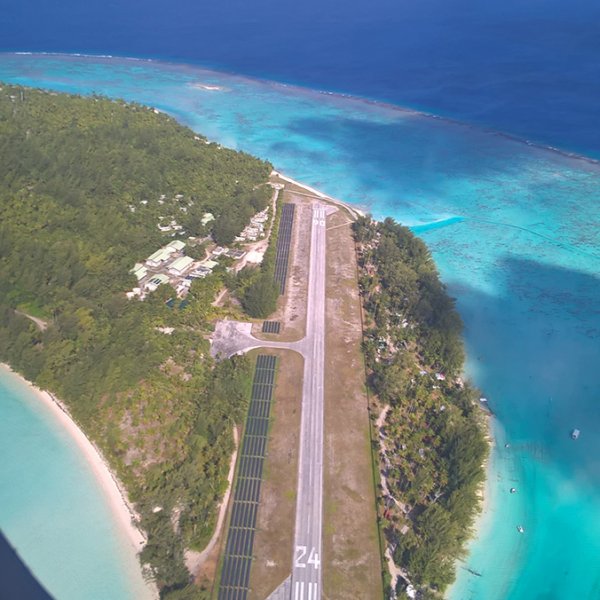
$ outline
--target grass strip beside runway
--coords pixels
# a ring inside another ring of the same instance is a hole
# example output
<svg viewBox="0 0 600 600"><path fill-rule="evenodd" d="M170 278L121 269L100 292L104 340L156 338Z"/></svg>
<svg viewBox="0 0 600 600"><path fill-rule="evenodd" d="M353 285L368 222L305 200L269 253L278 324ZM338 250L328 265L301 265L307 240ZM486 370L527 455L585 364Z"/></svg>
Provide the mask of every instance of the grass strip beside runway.
<svg viewBox="0 0 600 600"><path fill-rule="evenodd" d="M218 594L218 600L245 600L248 594L253 545L260 494L262 474L266 452L269 421L276 368L276 356L258 355L256 365L250 403L239 460L232 508Z"/></svg>

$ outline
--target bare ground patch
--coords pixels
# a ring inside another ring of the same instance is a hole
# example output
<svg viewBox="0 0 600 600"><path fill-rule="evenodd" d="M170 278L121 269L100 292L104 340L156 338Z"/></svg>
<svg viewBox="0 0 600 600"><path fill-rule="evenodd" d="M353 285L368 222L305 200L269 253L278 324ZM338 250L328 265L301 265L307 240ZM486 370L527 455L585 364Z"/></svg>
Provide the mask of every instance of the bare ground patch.
<svg viewBox="0 0 600 600"><path fill-rule="evenodd" d="M364 380L365 374L361 347L362 333L354 247L347 215L342 211L338 211L327 219L327 254L326 349L325 414L324 478L323 595L327 600L352 598L358 600L381 599L383 595L376 515L375 495L371 459L368 405Z"/></svg>

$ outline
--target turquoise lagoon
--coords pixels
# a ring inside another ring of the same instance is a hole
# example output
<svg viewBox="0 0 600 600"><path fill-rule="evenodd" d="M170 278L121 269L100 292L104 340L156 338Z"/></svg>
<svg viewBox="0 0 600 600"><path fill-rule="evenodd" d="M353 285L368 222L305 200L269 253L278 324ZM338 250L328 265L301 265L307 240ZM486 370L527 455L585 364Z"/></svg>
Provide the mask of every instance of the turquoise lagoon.
<svg viewBox="0 0 600 600"><path fill-rule="evenodd" d="M115 520L102 490L76 443L57 421L55 416L36 396L29 386L5 368L0 367L0 513L0 527L29 568L50 594L58 600L144 599L153 597L142 577L140 566L130 542Z"/></svg>
<svg viewBox="0 0 600 600"><path fill-rule="evenodd" d="M467 558L459 564L457 581L448 596L455 600L595 599L600 597L600 388L597 377L600 364L600 166L592 161L533 146L497 133L387 105L191 67L130 59L0 54L0 80L73 93L99 93L151 105L170 114L214 141L267 158L281 171L383 218L389 215L412 227L427 243L464 319L468 358L467 371L489 399L495 436L487 486L487 507ZM577 426L582 436L574 443L568 434ZM517 525L525 526L525 534L517 533ZM518 487L518 494L509 494L510 487Z"/></svg>

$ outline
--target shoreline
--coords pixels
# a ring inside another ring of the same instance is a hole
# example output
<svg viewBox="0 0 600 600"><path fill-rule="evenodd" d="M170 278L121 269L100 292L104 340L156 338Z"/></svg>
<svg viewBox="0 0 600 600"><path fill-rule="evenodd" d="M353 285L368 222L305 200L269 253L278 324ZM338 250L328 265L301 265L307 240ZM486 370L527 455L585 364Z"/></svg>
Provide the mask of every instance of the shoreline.
<svg viewBox="0 0 600 600"><path fill-rule="evenodd" d="M491 500L491 483L492 457L498 437L494 430L499 425L495 416L488 408L479 404L477 408L480 412L481 426L484 432L485 440L488 446L488 453L482 464L484 478L477 488L478 509L471 526L470 534L466 543L466 554L463 558L457 557L454 562L456 575L455 580L445 593L451 597L458 578L458 569L464 569L470 572L473 576L478 576L469 567L472 546L483 534L493 511L493 506ZM274 169L270 177L276 177L303 189L317 197L347 210L354 219L360 216L366 216L364 212L341 200L331 197L315 188L302 183ZM387 548L381 559L392 577L401 575L410 583L403 569L396 565ZM361 316L363 308L361 303ZM381 220L372 218L376 221Z"/></svg>
<svg viewBox="0 0 600 600"><path fill-rule="evenodd" d="M336 198L330 196L322 192L317 189L302 183L301 182L283 174L283 173L274 169L270 175L271 177L275 176L282 180L297 186L307 191L309 195L313 195L323 200L338 206L348 211L355 219L361 216L365 216L364 211L348 203Z"/></svg>
<svg viewBox="0 0 600 600"><path fill-rule="evenodd" d="M376 107L402 113L439 121L473 130L478 130L493 136L502 137L517 143L541 150L557 154L565 158L586 162L595 166L600 165L600 158L587 155L577 151L557 147L548 142L542 142L491 127L424 110L401 105L391 102L357 94L309 87L300 83L272 80L264 77L244 74L214 66L191 62L178 62L168 59L152 57L140 57L105 54L32 51L13 50L0 52L0 56L4 55L25 56L52 56L75 59L95 59L107 61L121 61L143 62L155 65L164 65L171 68L196 69L210 73L219 74L257 82L267 85L279 86L288 89L295 89L320 95L360 102Z"/></svg>
<svg viewBox="0 0 600 600"><path fill-rule="evenodd" d="M478 408L483 412L482 419L482 426L484 430L485 440L488 446L488 453L482 464L482 468L484 472L484 480L480 483L477 491L477 495L479 500L479 509L473 520L471 535L468 544L469 546L475 542L480 536L483 531L487 517L491 514L493 507L491 501L490 477L492 465L492 453L494 452L496 441L496 437L494 433L494 415L482 407ZM471 554L469 550L467 555L463 561L465 565Z"/></svg>
<svg viewBox="0 0 600 600"><path fill-rule="evenodd" d="M136 555L142 550L147 540L145 534L135 525L139 517L127 497L124 486L120 482L97 446L88 438L80 427L71 416L66 406L58 399L48 391L40 389L17 372L9 365L5 363L0 363L0 370L10 374L17 378L31 390L35 396L50 412L55 420L75 443L90 468L108 503L112 514Z"/></svg>
<svg viewBox="0 0 600 600"><path fill-rule="evenodd" d="M493 458L500 435L495 429L501 426L493 414L480 407L484 413L482 421L485 432L485 439L488 445L489 451L482 465L485 477L478 487L477 494L480 503L478 511L474 518L466 547L466 553L464 557L455 559L455 580L446 591L447 598L455 598L461 591L460 584L464 585L464 581L459 575L459 569L467 572L471 577L482 577L483 575L471 568L469 562L473 556L473 546L486 531L490 524L489 520L493 515L495 508L493 503L492 484L491 476L494 462Z"/></svg>
<svg viewBox="0 0 600 600"><path fill-rule="evenodd" d="M4 363L0 363L0 367L12 373L28 386L50 411L75 442L90 467L108 502L115 517L137 555L147 541L145 534L134 524L139 521L139 516L128 500L125 488L120 482L97 446L85 434L73 418L65 404L48 391L39 388ZM184 563L192 575L196 576L203 563L219 538L232 485L231 478L234 470L237 451L237 443L230 464L227 489L220 507L215 531L206 547L200 553L186 548L184 555ZM315 197L346 210L353 219L366 215L364 211L351 204L323 192L288 176L274 168L270 175L304 190L307 196ZM472 544L481 534L482 525L490 510L488 490L490 463L489 456L483 463L485 478L479 487L480 509L475 518L468 544ZM485 418L486 437L491 453L494 439L490 422L491 415ZM433 118L448 120L441 117L390 105L394 110L402 110ZM469 551L462 567L467 565ZM370 102L364 98L354 97L361 101ZM469 127L469 124L458 122L458 124ZM334 94L330 92L317 92L325 94ZM372 100L372 104L383 104ZM456 564L458 569L460 560L457 559ZM501 135L506 135L500 132L492 132ZM64 55L79 57L83 55Z"/></svg>

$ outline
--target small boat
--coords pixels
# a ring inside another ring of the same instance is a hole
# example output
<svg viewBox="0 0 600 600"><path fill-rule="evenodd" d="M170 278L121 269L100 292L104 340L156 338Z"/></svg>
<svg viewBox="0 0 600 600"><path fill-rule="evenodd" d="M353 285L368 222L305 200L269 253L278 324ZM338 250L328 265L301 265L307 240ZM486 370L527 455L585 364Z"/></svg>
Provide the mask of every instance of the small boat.
<svg viewBox="0 0 600 600"><path fill-rule="evenodd" d="M517 528L518 532L522 534L525 532L523 531L525 531L523 526L522 525L518 525Z"/></svg>
<svg viewBox="0 0 600 600"><path fill-rule="evenodd" d="M511 487L513 488L510 488L510 493L513 494L517 492L517 489L515 487Z"/></svg>
<svg viewBox="0 0 600 600"><path fill-rule="evenodd" d="M507 443L503 446L506 448L510 448L510 445L511 444Z"/></svg>
<svg viewBox="0 0 600 600"><path fill-rule="evenodd" d="M580 434L580 430L575 428L576 429L573 429L571 433L571 437L573 440L577 440L578 439Z"/></svg>

